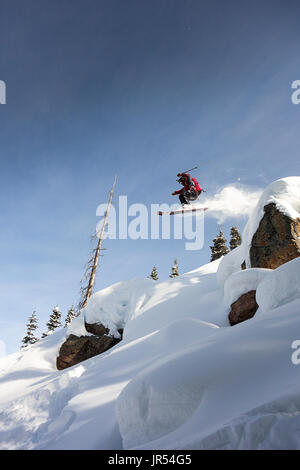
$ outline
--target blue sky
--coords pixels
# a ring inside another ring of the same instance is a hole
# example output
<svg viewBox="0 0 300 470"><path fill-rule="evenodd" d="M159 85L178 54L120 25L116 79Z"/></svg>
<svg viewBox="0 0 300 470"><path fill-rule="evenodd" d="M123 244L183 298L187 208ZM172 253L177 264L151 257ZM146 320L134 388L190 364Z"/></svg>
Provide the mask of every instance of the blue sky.
<svg viewBox="0 0 300 470"><path fill-rule="evenodd" d="M0 337L10 353L18 348L25 333L25 324L33 309L37 310L42 332L54 305L59 304L64 314L71 304L78 302L79 283L90 248L89 238L97 223L96 207L106 200L115 174L119 177L115 195L127 195L129 202L153 203L174 202L169 194L176 188L176 173L198 164L199 170L195 175L211 196L223 186L236 182L247 187L262 188L277 178L299 174L300 107L291 103L291 83L300 78L299 31L300 1L183 0L0 0L0 79L7 83L7 105L0 105L1 164L0 181L1 258L0 287L1 296ZM188 271L208 261L210 256L209 245L217 230L217 220L205 217L205 248L197 253L184 251L184 241L108 240L97 278L98 289L120 280L148 275L155 263L161 279L168 277L174 257L178 257L180 272ZM222 225L226 236L235 221L229 219ZM246 221L240 219L240 229Z"/></svg>

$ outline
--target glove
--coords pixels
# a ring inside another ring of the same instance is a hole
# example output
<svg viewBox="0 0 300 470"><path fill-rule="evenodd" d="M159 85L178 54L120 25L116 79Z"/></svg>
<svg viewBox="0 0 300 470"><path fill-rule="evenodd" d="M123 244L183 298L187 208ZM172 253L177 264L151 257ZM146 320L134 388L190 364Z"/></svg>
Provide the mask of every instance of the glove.
<svg viewBox="0 0 300 470"><path fill-rule="evenodd" d="M173 191L172 196L176 195L176 192L174 192Z"/></svg>
<svg viewBox="0 0 300 470"><path fill-rule="evenodd" d="M181 173L179 173L178 172L177 177L180 177L181 175Z"/></svg>

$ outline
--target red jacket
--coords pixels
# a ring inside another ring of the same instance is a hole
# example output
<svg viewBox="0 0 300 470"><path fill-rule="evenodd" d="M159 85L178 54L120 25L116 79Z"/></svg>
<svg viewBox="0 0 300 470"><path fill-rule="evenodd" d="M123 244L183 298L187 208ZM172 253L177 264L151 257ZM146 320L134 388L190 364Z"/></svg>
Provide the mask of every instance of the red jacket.
<svg viewBox="0 0 300 470"><path fill-rule="evenodd" d="M185 173L182 173L181 176L185 178L185 180L184 187L181 189L174 192L174 194L179 194L183 191L187 191L194 188L199 194L202 190L202 189L199 184L195 178L191 178L189 174Z"/></svg>

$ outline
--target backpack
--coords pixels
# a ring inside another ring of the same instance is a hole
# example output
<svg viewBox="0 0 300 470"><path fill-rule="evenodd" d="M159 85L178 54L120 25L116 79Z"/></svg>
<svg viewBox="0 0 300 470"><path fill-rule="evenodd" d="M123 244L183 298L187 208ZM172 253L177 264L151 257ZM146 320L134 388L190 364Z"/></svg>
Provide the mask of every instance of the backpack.
<svg viewBox="0 0 300 470"><path fill-rule="evenodd" d="M202 190L199 184L195 178L191 178L191 180L193 184L194 189L199 192L203 191Z"/></svg>

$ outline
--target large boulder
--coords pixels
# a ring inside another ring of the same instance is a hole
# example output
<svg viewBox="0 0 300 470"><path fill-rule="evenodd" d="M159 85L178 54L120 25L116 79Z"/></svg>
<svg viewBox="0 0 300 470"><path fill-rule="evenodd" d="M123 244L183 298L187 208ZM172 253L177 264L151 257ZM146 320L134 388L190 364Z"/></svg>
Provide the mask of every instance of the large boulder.
<svg viewBox="0 0 300 470"><path fill-rule="evenodd" d="M122 330L119 330L120 338L116 338L109 335L109 330L100 324L85 324L86 331L91 334L87 336L77 336L73 334L70 334L67 339L62 345L59 352L59 355L56 362L58 371L72 366L106 351L118 343L122 338Z"/></svg>
<svg viewBox="0 0 300 470"><path fill-rule="evenodd" d="M251 318L254 316L258 308L258 305L256 301L256 291L252 290L240 296L236 301L231 304L231 309L229 315L229 321L232 326L242 322Z"/></svg>
<svg viewBox="0 0 300 470"><path fill-rule="evenodd" d="M249 255L250 255L250 263L251 267L267 268L274 269L300 256L300 218L293 219L278 210L274 203L269 203L264 208L264 214L256 231L252 239Z"/></svg>

